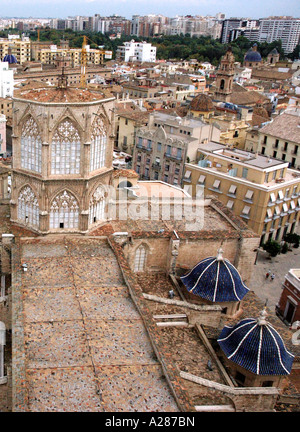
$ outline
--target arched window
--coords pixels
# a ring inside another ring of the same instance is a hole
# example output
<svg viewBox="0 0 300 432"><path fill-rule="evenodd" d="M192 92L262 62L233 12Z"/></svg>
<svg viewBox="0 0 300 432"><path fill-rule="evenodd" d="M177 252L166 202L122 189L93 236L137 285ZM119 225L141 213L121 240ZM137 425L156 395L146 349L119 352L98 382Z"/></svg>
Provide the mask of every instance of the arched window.
<svg viewBox="0 0 300 432"><path fill-rule="evenodd" d="M225 86L225 81L223 78L220 83L220 90L223 90Z"/></svg>
<svg viewBox="0 0 300 432"><path fill-rule="evenodd" d="M18 220L33 227L39 227L39 206L38 201L33 191L29 186L25 186L20 192L18 199L18 211L17 216Z"/></svg>
<svg viewBox="0 0 300 432"><path fill-rule="evenodd" d="M80 174L80 149L81 151L80 136L78 131L70 120L66 119L60 123L55 132L52 139L51 164L51 174Z"/></svg>
<svg viewBox="0 0 300 432"><path fill-rule="evenodd" d="M140 245L136 250L135 254L134 267L134 271L137 272L141 272L145 270L146 256L146 249L144 245Z"/></svg>
<svg viewBox="0 0 300 432"><path fill-rule="evenodd" d="M90 157L90 172L101 168L105 166L106 147L107 139L106 132L103 120L101 117L96 117L98 118L94 121L91 138Z"/></svg>
<svg viewBox="0 0 300 432"><path fill-rule="evenodd" d="M90 201L89 208L89 224L92 224L100 220L104 220L105 218L105 191L103 187L99 186L94 193Z"/></svg>
<svg viewBox="0 0 300 432"><path fill-rule="evenodd" d="M21 138L21 167L25 169L31 170L36 172L41 173L41 168L42 146L42 142L39 133L37 125L33 118L30 116L24 124L22 129Z"/></svg>
<svg viewBox="0 0 300 432"><path fill-rule="evenodd" d="M79 220L79 207L78 203L76 199L72 194L67 191L63 191L55 197L51 204L50 213L50 229L77 229Z"/></svg>
<svg viewBox="0 0 300 432"><path fill-rule="evenodd" d="M4 377L5 379L4 362L4 349L6 342L6 328L4 323L2 322L0 322L0 385L2 382Z"/></svg>

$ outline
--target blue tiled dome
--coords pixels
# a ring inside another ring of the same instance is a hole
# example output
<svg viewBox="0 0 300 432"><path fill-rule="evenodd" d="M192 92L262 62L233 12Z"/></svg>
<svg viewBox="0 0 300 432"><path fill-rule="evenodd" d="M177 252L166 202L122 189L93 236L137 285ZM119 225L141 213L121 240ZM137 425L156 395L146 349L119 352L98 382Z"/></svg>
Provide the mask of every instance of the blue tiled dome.
<svg viewBox="0 0 300 432"><path fill-rule="evenodd" d="M222 251L220 250L217 257L210 257L201 261L186 275L180 278L189 292L199 296L204 299L214 302L234 302L242 300L242 299L249 290L244 284L236 268L226 259L222 258Z"/></svg>
<svg viewBox="0 0 300 432"><path fill-rule="evenodd" d="M265 312L264 310L258 319L250 318L242 320L233 327L227 326L224 327L219 337L218 342L227 358L245 369L250 371L258 375L286 375L290 373L292 367L294 355L286 350L283 340L276 330L265 320Z"/></svg>
<svg viewBox="0 0 300 432"><path fill-rule="evenodd" d="M17 60L15 56L11 54L8 54L4 56L3 61L4 62L8 62L9 64L13 64L17 63Z"/></svg>
<svg viewBox="0 0 300 432"><path fill-rule="evenodd" d="M260 54L257 50L257 46L255 45L254 44L253 48L249 49L246 54L244 60L244 61L251 62L261 62L262 60L262 58Z"/></svg>

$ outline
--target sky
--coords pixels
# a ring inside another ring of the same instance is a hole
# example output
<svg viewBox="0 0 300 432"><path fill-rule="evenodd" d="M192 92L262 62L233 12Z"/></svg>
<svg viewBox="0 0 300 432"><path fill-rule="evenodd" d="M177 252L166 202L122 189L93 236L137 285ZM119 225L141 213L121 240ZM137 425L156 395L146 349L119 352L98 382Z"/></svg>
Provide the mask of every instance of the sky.
<svg viewBox="0 0 300 432"><path fill-rule="evenodd" d="M1 5L0 10L0 17L13 17L26 18L30 17L41 18L55 17L64 18L78 15L87 16L91 16L96 13L105 16L115 14L130 18L134 15L161 14L170 17L178 15L214 15L219 12L225 13L227 17L261 18L271 16L281 16L286 15L300 18L300 0L246 0L190 0L186 1L180 0L0 0Z"/></svg>

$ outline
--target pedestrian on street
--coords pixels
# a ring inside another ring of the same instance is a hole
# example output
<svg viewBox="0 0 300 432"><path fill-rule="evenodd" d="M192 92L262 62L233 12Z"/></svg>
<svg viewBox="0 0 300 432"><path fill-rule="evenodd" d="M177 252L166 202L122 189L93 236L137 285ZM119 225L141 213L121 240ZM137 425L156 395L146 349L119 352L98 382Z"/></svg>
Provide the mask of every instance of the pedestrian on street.
<svg viewBox="0 0 300 432"><path fill-rule="evenodd" d="M274 272L273 274L272 272L271 278L272 282L274 280L275 276Z"/></svg>
<svg viewBox="0 0 300 432"><path fill-rule="evenodd" d="M268 271L265 276L266 278L267 280L270 274Z"/></svg>

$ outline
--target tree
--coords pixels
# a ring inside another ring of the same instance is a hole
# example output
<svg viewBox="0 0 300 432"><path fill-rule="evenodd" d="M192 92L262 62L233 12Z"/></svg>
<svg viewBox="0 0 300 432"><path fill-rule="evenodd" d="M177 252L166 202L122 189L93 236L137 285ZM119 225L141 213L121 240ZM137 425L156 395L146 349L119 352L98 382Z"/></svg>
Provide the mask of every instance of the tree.
<svg viewBox="0 0 300 432"><path fill-rule="evenodd" d="M281 251L281 247L279 243L273 240L269 240L263 245L263 249L267 252L268 252L271 257L276 257L280 252Z"/></svg>
<svg viewBox="0 0 300 432"><path fill-rule="evenodd" d="M297 245L297 244L299 245L295 247L299 247L300 236L298 234L294 233L289 233L284 236L284 241L288 242L286 243Z"/></svg>

